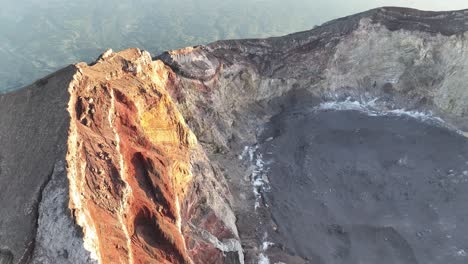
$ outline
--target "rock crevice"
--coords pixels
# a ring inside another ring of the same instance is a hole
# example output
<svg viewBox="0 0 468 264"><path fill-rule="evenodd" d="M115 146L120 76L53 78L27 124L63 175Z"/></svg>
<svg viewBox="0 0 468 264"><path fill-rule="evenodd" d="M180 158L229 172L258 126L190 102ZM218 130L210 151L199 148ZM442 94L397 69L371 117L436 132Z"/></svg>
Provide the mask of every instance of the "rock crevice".
<svg viewBox="0 0 468 264"><path fill-rule="evenodd" d="M227 188L214 181L212 186L198 184L212 175L193 175L192 162L200 159L207 163L204 152L200 150L196 138L188 127L165 89L171 71L160 62L153 62L147 53L135 48L121 52L108 54L93 65L79 65L79 80L70 90L70 100L69 109L71 118L67 160L71 194L70 207L75 213L79 225L83 227L85 246L100 263L143 263L154 261L161 263L193 263L201 254L222 262L223 255L209 239L192 232L189 224L203 220L206 216L197 212L192 206L211 211L219 210L205 201L205 195L213 196L216 186ZM225 222L221 213L214 213L218 218L213 219L217 226L207 228L208 232L215 232L220 228L227 231L228 238L236 240L236 226ZM200 188L197 195L191 195L193 188ZM203 252L198 249L201 242L204 246ZM228 206L228 200L222 200Z"/></svg>

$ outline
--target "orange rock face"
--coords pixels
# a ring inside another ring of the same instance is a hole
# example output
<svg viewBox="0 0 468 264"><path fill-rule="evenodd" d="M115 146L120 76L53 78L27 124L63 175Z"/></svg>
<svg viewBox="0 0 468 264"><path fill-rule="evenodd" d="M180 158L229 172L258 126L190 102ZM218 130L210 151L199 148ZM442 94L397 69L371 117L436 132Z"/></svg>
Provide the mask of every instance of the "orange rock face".
<svg viewBox="0 0 468 264"><path fill-rule="evenodd" d="M83 228L85 247L101 263L218 263L223 261L223 251L212 241L238 237L234 226L220 219L219 213L205 200L214 191L204 189L200 183L206 175L193 175L193 164L208 160L166 90L170 83L171 70L159 61L153 62L149 54L136 49L130 49L116 54L108 52L92 66L77 64L79 70L69 88L70 100L68 108L71 118L69 133L67 158L70 189L70 207L78 224ZM214 172L208 171L207 176Z"/></svg>

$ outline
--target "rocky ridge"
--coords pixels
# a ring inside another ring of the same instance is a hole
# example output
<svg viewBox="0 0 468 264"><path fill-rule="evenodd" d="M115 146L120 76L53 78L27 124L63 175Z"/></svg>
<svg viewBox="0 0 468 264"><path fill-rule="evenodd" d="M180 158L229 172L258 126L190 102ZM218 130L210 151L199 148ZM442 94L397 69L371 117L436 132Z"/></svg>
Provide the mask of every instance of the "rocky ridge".
<svg viewBox="0 0 468 264"><path fill-rule="evenodd" d="M71 114L67 161L70 186L70 207L79 225L83 227L85 246L101 263L147 263L153 261L160 263L196 263L223 261L223 252L239 254L238 258L243 259L235 223L235 218L229 206L229 192L223 177L211 166L193 133L187 126L165 89L171 77L169 69L159 61L152 62L149 53L133 49L114 54L105 54L94 66L78 65L77 83L72 83L70 90L71 97L68 110ZM219 244L214 243L202 235L206 233ZM228 242L233 246L224 246Z"/></svg>

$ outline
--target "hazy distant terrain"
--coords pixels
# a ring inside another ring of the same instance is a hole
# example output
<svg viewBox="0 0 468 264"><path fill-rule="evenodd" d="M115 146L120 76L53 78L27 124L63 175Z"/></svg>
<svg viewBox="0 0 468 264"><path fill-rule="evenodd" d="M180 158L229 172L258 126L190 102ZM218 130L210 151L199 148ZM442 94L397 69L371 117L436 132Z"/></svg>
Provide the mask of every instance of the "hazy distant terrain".
<svg viewBox="0 0 468 264"><path fill-rule="evenodd" d="M31 5L19 4L14 7L8 7L1 11L0 24L5 25L0 30L0 90L6 90L25 85L69 63L80 61L90 61L107 48L118 50L130 47L137 47L148 50L154 55L165 50L210 42L218 39L273 36L310 28L314 25L310 12L302 11L303 6L291 4L287 6L296 16L281 16L283 1L242 1L251 4L237 4L237 1L229 1L205 0L201 1L187 0L125 0L116 2L88 0L80 1L50 1L33 1ZM310 4L305 10L311 10Z"/></svg>
<svg viewBox="0 0 468 264"><path fill-rule="evenodd" d="M148 50L154 55L166 50L210 42L221 39L276 36L308 29L333 18L350 14L383 5L406 5L415 6L418 1L385 1L355 0L344 4L337 0L332 0L325 3L314 0L228 0L224 1L210 0L126 0L119 1L99 0L68 1L50 0L28 0L3 3L0 13L0 92L21 87L66 65L80 61L90 61L107 48L118 50L130 47L137 47ZM439 8L460 8L460 2L454 1ZM431 8L430 4L421 4L421 8Z"/></svg>

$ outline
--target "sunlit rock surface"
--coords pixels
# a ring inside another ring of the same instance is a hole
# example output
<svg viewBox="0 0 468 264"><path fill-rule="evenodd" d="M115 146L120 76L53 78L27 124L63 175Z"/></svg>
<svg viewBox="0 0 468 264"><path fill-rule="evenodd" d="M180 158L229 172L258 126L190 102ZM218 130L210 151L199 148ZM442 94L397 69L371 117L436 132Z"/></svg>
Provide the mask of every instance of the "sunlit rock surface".
<svg viewBox="0 0 468 264"><path fill-rule="evenodd" d="M237 254L242 259L234 215L229 205L230 195L222 175L217 175L195 137L176 108L165 88L173 72L159 61L153 62L147 52L132 49L115 54L109 54L92 66L78 65L77 81L70 85L70 102L68 107L71 117L67 157L70 186L70 208L84 232L85 246L100 263L143 263L156 262L160 263L223 262L225 254ZM202 235L208 233L221 244L234 242L237 246L225 250Z"/></svg>

